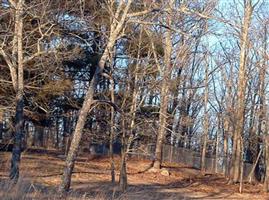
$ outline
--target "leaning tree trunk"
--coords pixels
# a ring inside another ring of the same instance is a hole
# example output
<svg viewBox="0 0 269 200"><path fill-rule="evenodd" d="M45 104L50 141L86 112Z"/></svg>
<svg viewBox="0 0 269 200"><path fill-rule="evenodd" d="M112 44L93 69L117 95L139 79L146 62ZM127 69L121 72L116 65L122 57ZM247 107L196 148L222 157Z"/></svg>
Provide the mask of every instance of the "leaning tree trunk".
<svg viewBox="0 0 269 200"><path fill-rule="evenodd" d="M91 82L88 90L82 107L80 111L78 119L70 147L66 160L66 162L63 175L62 177L62 181L60 187L60 191L63 192L68 191L70 187L71 181L71 176L74 166L75 159L77 155L78 151L79 144L81 140L83 130L88 113L93 102L93 96L96 77L96 76L96 74Z"/></svg>
<svg viewBox="0 0 269 200"><path fill-rule="evenodd" d="M23 0L19 0L16 5L15 14L15 30L17 50L17 88L15 88L16 92L16 108L15 113L16 111L15 120L15 132L14 143L12 153L11 164L10 175L10 179L16 183L19 177L19 168L21 153L22 146L23 128L24 125L23 120L23 111L24 103L23 96L24 90L23 67L23 15L23 5L24 1Z"/></svg>
<svg viewBox="0 0 269 200"><path fill-rule="evenodd" d="M59 188L60 192L63 193L69 190L71 182L71 176L74 166L76 157L78 152L79 146L82 136L83 130L88 113L94 101L93 98L95 87L99 76L103 71L106 62L109 57L109 53L110 53L119 35L120 34L125 23L128 11L133 0L129 0L126 6L124 8L121 4L118 8L115 14L115 17L112 22L111 27L111 33L107 45L103 54L98 64L98 68L97 68L91 81L88 89L81 109L79 114L78 119L73 136L70 147L65 163L64 172L62 177L62 181Z"/></svg>

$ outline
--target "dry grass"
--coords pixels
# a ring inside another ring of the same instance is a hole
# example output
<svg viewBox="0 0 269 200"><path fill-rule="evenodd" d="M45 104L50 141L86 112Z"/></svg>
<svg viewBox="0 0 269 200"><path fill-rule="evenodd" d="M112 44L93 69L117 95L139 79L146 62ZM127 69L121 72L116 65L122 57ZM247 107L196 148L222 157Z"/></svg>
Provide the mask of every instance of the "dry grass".
<svg viewBox="0 0 269 200"><path fill-rule="evenodd" d="M168 168L171 173L169 177L163 176L159 173L151 173L147 171L150 165L150 161L145 161L134 159L129 159L127 167L128 169L128 181L130 185L127 191L124 193L119 192L117 186L110 183L109 158L94 158L90 157L86 154L78 158L74 172L72 176L72 183L71 190L65 198L60 198L57 192L57 188L59 184L64 164L64 157L55 151L33 151L24 153L22 157L21 170L21 176L17 185L12 187L8 180L8 171L9 167L10 153L0 153L0 199L7 200L46 199L66 199L70 200L91 199L103 200L108 199L122 200L129 199L148 199L222 199L267 199L267 196L261 192L262 189L260 185L253 186L251 185L245 185L243 194L238 193L238 185L227 185L227 181L221 176L212 175L202 176L199 171L179 164L165 163L164 167ZM119 175L119 158L116 157L117 180Z"/></svg>

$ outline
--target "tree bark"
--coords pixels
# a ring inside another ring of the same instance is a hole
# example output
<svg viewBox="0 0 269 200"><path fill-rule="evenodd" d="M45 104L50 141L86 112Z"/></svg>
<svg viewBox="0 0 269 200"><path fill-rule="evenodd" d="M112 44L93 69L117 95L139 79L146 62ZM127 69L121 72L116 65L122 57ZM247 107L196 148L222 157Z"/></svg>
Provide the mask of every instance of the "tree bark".
<svg viewBox="0 0 269 200"><path fill-rule="evenodd" d="M23 10L23 5L24 1L23 0L19 0L16 5L15 12L15 30L16 30L15 34L17 39L16 44L17 48L17 88L15 88L16 92L16 103L15 128L15 132L14 143L12 152L11 165L10 173L9 177L15 184L18 180L19 176L19 167L21 155L22 146L23 130L24 123L23 120L23 113L24 101L23 97L24 91L23 65Z"/></svg>
<svg viewBox="0 0 269 200"><path fill-rule="evenodd" d="M114 155L113 148L114 134L115 136L114 129L114 107L111 107L111 111L110 128L110 133L109 150L110 159L111 173L111 181L114 185L115 181L115 172ZM111 82L111 86L110 84L111 90L111 102L114 103L115 103L114 86L114 82L112 78Z"/></svg>
<svg viewBox="0 0 269 200"><path fill-rule="evenodd" d="M251 19L253 8L251 1L247 1L244 10L244 15L240 39L240 51L239 72L238 85L237 104L236 121L234 134L233 141L233 146L232 172L231 176L232 182L239 182L240 174L240 167L241 153L243 153L241 148L242 136L244 127L245 111L245 101L246 81L247 77L246 76L246 62L248 43L248 33L251 21Z"/></svg>
<svg viewBox="0 0 269 200"><path fill-rule="evenodd" d="M230 172L229 170L230 158L229 160L228 141L229 137L232 131L231 117L232 111L232 90L233 72L233 66L230 62L231 66L230 73L228 80L226 78L226 82L227 92L225 99L226 99L226 107L224 119L224 123L223 140L224 160L224 167L223 165L224 173L225 177L228 177Z"/></svg>
<svg viewBox="0 0 269 200"><path fill-rule="evenodd" d="M2 142L3 138L3 127L4 129L3 124L3 119L4 121L3 116L4 114L2 113L5 113L0 110L0 144Z"/></svg>
<svg viewBox="0 0 269 200"><path fill-rule="evenodd" d="M264 144L265 144L264 148L265 152L264 150L265 158L265 175L264 186L263 184L264 190L265 192L269 192L269 136L265 136Z"/></svg>
<svg viewBox="0 0 269 200"><path fill-rule="evenodd" d="M269 144L268 127L268 123L267 110L267 106L265 102L266 101L265 96L265 76L267 72L267 67L266 62L268 57L267 50L267 26L266 23L264 29L263 56L263 60L260 72L260 105L259 120L258 134L259 136L261 132L262 133L264 134L264 142L263 140L264 146L265 166L264 191L269 193ZM265 128L264 126L262 131L262 123L265 122Z"/></svg>
<svg viewBox="0 0 269 200"><path fill-rule="evenodd" d="M218 113L217 124L218 122L218 128L216 134L216 140L215 155L215 173L218 173L219 155L219 141L220 143L219 139L221 138L219 138L221 127L221 117Z"/></svg>
<svg viewBox="0 0 269 200"><path fill-rule="evenodd" d="M169 82L171 70L171 66L172 44L171 31L170 29L166 29L165 34L165 47L164 58L165 68L163 72L163 77L161 85L160 102L159 121L159 125L156 144L155 155L155 159L153 164L153 168L157 169L161 169L162 155L162 147L164 138L166 134L167 114L167 110L169 98L168 92L169 90ZM167 25L169 28L171 25L172 21L171 16L172 8L174 4L174 0L170 0L169 3L168 13L166 17Z"/></svg>
<svg viewBox="0 0 269 200"><path fill-rule="evenodd" d="M93 102L93 96L95 83L96 79L96 74L91 82L81 109L79 115L75 130L73 134L72 142L71 143L65 163L64 172L62 177L62 181L60 187L60 192L63 193L69 190L71 182L71 176L74 166L76 157L78 152L78 148L81 140L83 130L88 113Z"/></svg>
<svg viewBox="0 0 269 200"><path fill-rule="evenodd" d="M126 161L126 156L127 150L126 145L127 147L126 141L126 137L125 120L125 116L122 116L122 139L121 156L120 174L119 181L119 186L121 191L124 192L127 188L127 178Z"/></svg>
<svg viewBox="0 0 269 200"><path fill-rule="evenodd" d="M206 63L205 78L205 85L204 102L204 126L203 143L202 149L201 162L201 170L204 174L206 171L206 159L207 143L207 139L209 131L209 127L208 110L208 97L209 93L208 88L208 63Z"/></svg>
<svg viewBox="0 0 269 200"><path fill-rule="evenodd" d="M98 77L102 72L105 66L105 64L114 45L118 37L121 32L123 27L126 20L127 14L131 4L132 0L129 0L124 8L120 4L116 12L115 17L112 22L110 32L110 36L107 45L101 58L98 64L98 68L97 68L91 81L88 89L81 109L80 110L77 123L75 129L68 154L66 159L63 176L62 177L62 181L58 190L62 193L66 192L69 190L71 182L71 176L74 166L76 157L78 152L79 144L81 140L83 130L88 113L93 103L93 97L98 78ZM119 17L120 13L122 15Z"/></svg>

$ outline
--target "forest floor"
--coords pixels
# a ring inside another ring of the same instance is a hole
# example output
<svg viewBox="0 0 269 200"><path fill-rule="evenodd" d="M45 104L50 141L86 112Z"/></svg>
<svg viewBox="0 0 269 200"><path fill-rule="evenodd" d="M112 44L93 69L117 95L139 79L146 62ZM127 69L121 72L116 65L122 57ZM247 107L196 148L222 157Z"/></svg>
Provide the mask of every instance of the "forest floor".
<svg viewBox="0 0 269 200"><path fill-rule="evenodd" d="M117 186L113 186L110 182L110 165L108 157L100 157L92 158L85 154L80 156L77 160L72 178L71 190L66 199L72 199L76 200L83 199L138 199L140 200L183 199L251 199L256 200L269 199L266 193L262 193L262 185L254 185L244 184L243 194L238 193L238 189L239 185L228 185L226 179L220 175L201 175L200 171L183 165L170 163L164 163L164 167L170 170L170 176L164 176L159 173L148 172L151 162L143 160L129 159L127 163L129 187L125 193L119 193ZM10 152L0 152L0 200L12 199L16 200L31 199L60 199L57 193L57 188L60 182L64 164L64 157L55 151L39 150L24 152L22 156L20 179L17 185L11 189L8 183L8 172L11 154ZM118 181L120 159L116 156L115 161L117 172L117 179Z"/></svg>

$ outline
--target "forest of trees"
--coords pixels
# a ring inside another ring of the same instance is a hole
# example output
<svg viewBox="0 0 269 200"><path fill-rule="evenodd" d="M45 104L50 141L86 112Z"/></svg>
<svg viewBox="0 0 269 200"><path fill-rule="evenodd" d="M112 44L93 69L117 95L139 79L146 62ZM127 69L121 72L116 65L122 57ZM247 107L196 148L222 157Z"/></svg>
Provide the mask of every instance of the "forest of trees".
<svg viewBox="0 0 269 200"><path fill-rule="evenodd" d="M12 155L9 178L16 183L19 177L21 154L23 150L31 147L50 148L60 150L66 155L66 159L59 191L63 193L70 189L72 172L79 152L86 151L94 144L101 144L106 146L110 155L111 181L115 182L114 160L115 144L119 144L121 158L119 187L124 191L127 187L127 177L126 164L129 155L141 149L154 148L154 157L151 169L157 171L161 169L163 144L193 150L201 156L200 170L206 172L206 158L210 156L215 157L222 167L222 172L229 180L229 184L242 183L245 162L253 165L248 181L264 183L264 190L269 192L269 155L268 76L268 42L267 31L269 27L268 0L77 0L0 0L0 144L12 144Z"/></svg>

